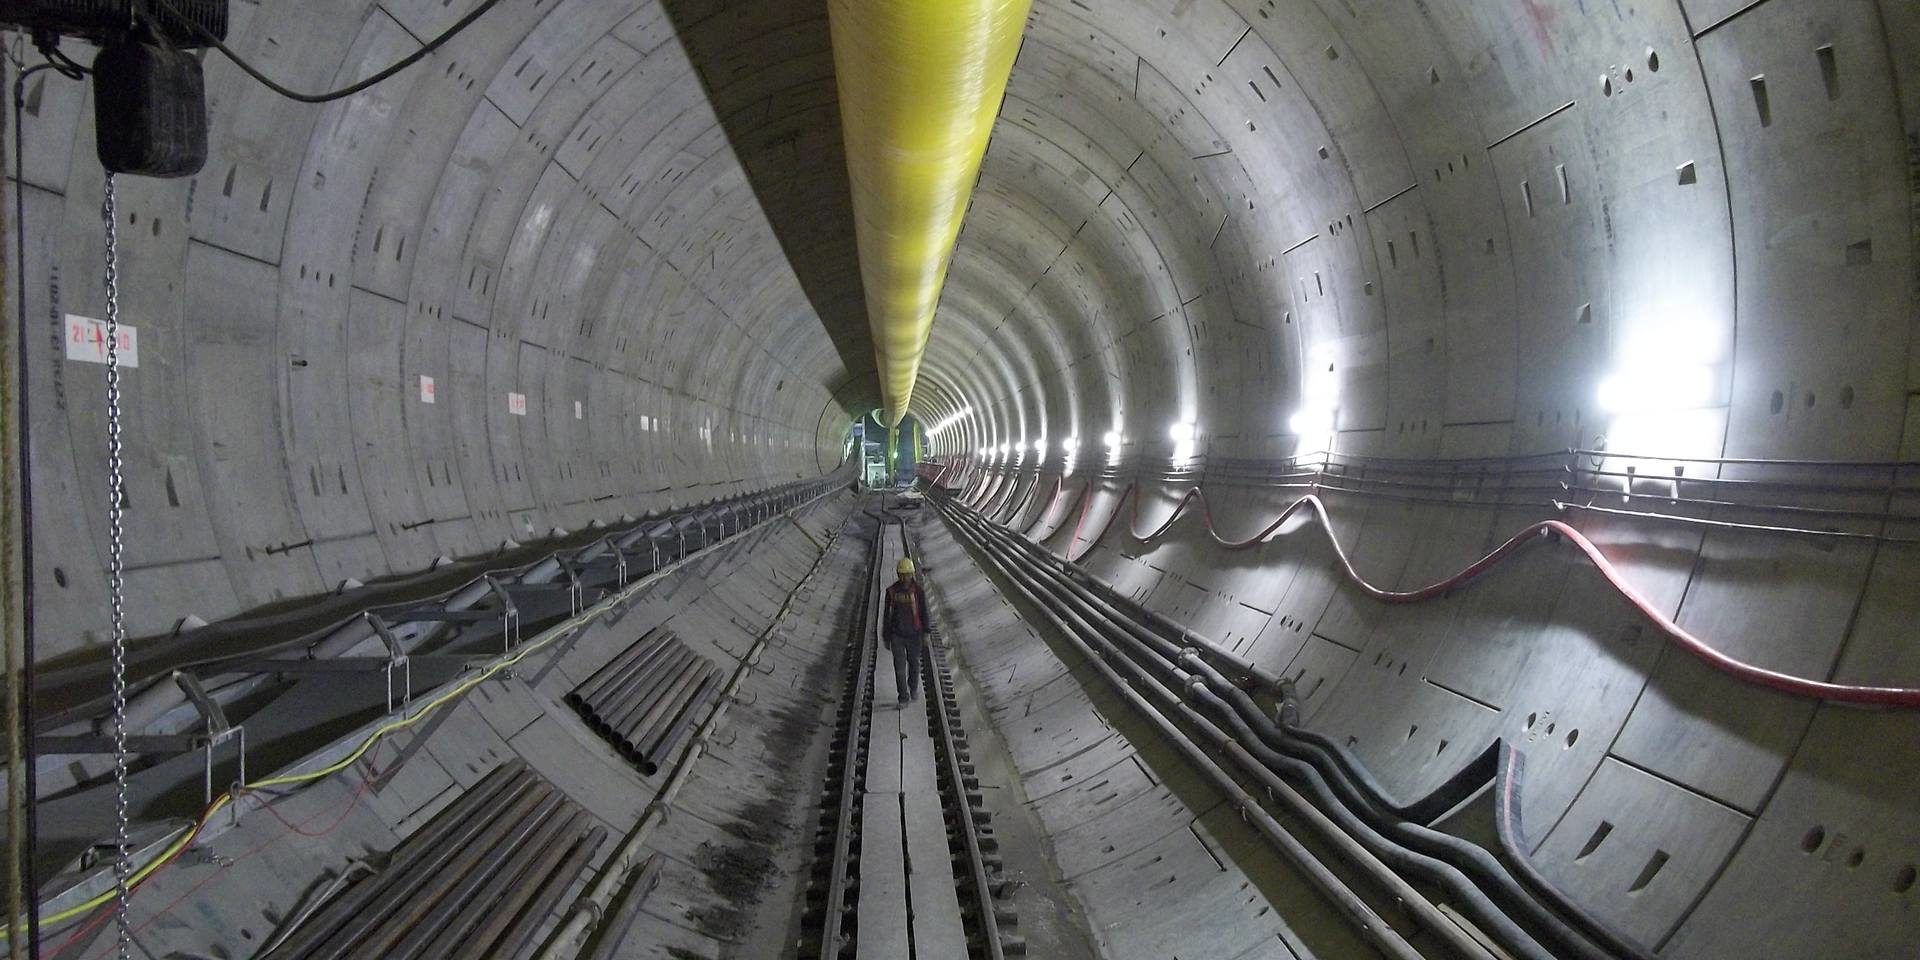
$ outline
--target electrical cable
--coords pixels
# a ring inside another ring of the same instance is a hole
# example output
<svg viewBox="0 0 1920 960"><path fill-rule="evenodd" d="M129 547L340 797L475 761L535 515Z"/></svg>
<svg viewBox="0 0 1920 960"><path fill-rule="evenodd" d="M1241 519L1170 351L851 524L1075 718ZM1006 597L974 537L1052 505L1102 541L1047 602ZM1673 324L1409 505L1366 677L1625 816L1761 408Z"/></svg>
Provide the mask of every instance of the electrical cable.
<svg viewBox="0 0 1920 960"><path fill-rule="evenodd" d="M631 582L626 589L604 598L601 602L549 628L541 638L524 643L511 655L502 657L418 707L416 711L376 727L341 759L314 770L274 776L235 786L242 793L275 787L303 784L323 779L349 767L391 734L409 728L492 677L508 669L615 608L655 578L645 577ZM229 789L206 806L191 826L156 858L132 872L129 887L135 889L187 849L217 813L235 801L235 789ZM41 924L59 924L89 912L112 900L116 892L111 889L42 919Z"/></svg>
<svg viewBox="0 0 1920 960"><path fill-rule="evenodd" d="M37 763L31 738L35 723L34 694L36 667L34 661L35 618L33 602L33 519L30 399L28 315L26 305L26 236L24 224L24 114L26 78L45 69L64 73L51 62L27 66L14 57L17 72L13 90L16 257L19 291L17 302L20 349L16 358L17 401L14 412L19 445L17 466L20 474L19 507L22 611L20 620L19 709L20 733L24 742L24 771L21 787L27 800L22 841L14 852L25 864L22 871L25 900L37 903L39 886L33 855L38 838ZM27 910L28 957L39 958L41 946L41 924L36 910ZM11 918L6 930L10 940L15 924Z"/></svg>
<svg viewBox="0 0 1920 960"><path fill-rule="evenodd" d="M1312 804L1384 862L1446 888L1472 918L1516 952L1540 960L1552 957L1597 960L1616 956L1647 960L1645 952L1630 944L1590 940L1588 933L1572 928L1554 912L1571 903L1555 889L1545 904L1527 891L1483 848L1399 816L1397 804L1360 794L1338 774L1293 747L1240 689L1184 644L1195 639L1189 634L1166 638L1034 557L1041 550L975 516L967 518L983 540L991 540L1043 590L1050 590L1065 608L1079 611L1096 630L1105 623L1099 642L1111 644L1156 674L1160 683L1181 693L1209 722L1233 734L1233 740L1253 758L1312 798ZM1492 778L1492 756L1486 756L1416 805L1429 820L1453 806Z"/></svg>
<svg viewBox="0 0 1920 960"><path fill-rule="evenodd" d="M325 103L354 95L380 83L423 59L450 41L498 4L501 0L485 0L443 32L412 53L374 74L343 88L318 94L295 91L273 80L231 49L216 35L201 24L184 14L169 0L143 0L153 4L179 24L183 25L203 42L217 50L253 79L273 92L285 98L305 103Z"/></svg>
<svg viewBox="0 0 1920 960"><path fill-rule="evenodd" d="M1067 558L1075 563L1103 539L1129 496L1134 500L1127 533L1138 542L1149 543L1168 533L1192 501L1199 501L1206 534L1224 549L1237 550L1264 544L1297 512L1310 509L1333 551L1346 580L1374 599L1387 604L1410 604L1442 597L1474 580L1507 558L1539 539L1562 539L1574 546L1602 576L1610 588L1680 649L1734 679L1792 696L1850 705L1920 709L1920 688L1847 684L1813 679L1771 670L1727 655L1684 628L1638 591L1593 541L1563 520L1542 520L1529 525L1468 566L1431 584L1405 591L1387 590L1373 584L1358 572L1334 528L1326 506L1317 494L1308 494L1293 501L1254 535L1240 540L1225 539L1218 532L1201 485L1196 485L1183 494L1168 517L1148 534L1137 531L1139 488L1137 480L1124 489L1100 532L1077 557Z"/></svg>
<svg viewBox="0 0 1920 960"><path fill-rule="evenodd" d="M348 797L330 823L318 831L308 831L304 827L331 811L322 809L297 824L287 820L271 802L262 807L286 828L280 833L266 839L237 856L221 862L220 869L210 873L139 924L133 931L136 936L163 916L167 915L183 901L222 875L223 871L248 859L293 833L310 838L324 838L337 830L372 786L370 777L363 780ZM111 915L103 913L78 928L55 948L47 960L56 960L74 945L85 941ZM352 864L365 865L364 861L354 860ZM269 951L263 949L256 955L263 956Z"/></svg>
<svg viewBox="0 0 1920 960"><path fill-rule="evenodd" d="M1150 628L1104 611L1097 604L1139 607L1118 598L1102 599L1059 569L1032 560L1051 556L1005 531L981 527L1007 550L1025 550L1022 559L1035 575L1051 582L1132 640L1151 647L1147 653L1202 679L1207 694L1192 697L1238 729L1248 751L1316 798L1320 807L1339 816L1355 814L1386 841L1459 869L1506 910L1516 911L1568 954L1589 955L1595 944L1611 955L1647 960L1647 950L1571 899L1532 866L1520 826L1517 800L1520 759L1510 746L1499 739L1425 797L1407 804L1396 801L1344 747L1297 724L1297 701L1291 680L1280 681L1281 719L1277 724L1263 714L1252 698L1193 649L1181 645L1204 640L1181 627L1173 637L1160 637ZM1499 787L1499 837L1510 871L1483 848L1428 825L1491 781ZM1171 622L1155 625L1166 632L1176 630ZM1408 862L1412 866L1429 872L1433 865Z"/></svg>

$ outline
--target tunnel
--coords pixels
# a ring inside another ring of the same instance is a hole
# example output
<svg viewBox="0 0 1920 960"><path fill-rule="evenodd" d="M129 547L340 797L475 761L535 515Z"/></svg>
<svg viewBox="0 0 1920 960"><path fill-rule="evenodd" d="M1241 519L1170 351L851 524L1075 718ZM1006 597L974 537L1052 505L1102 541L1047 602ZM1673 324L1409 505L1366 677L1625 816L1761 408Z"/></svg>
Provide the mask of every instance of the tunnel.
<svg viewBox="0 0 1920 960"><path fill-rule="evenodd" d="M26 14L89 3L20 0L6 29L6 623L9 958L861 958L865 960L1561 960L1910 959L1920 934L1920 6L1906 0L170 0L92 3L148 25L217 7L225 53L192 36L140 41L202 78L205 158L189 176L105 175L98 38L18 28ZM944 61L947 16L1002 17L1001 54L951 54L976 91L975 153L951 168L949 243L909 243L930 321L904 380L872 204L913 157L869 118L873 95L952 134L915 72ZM389 78L323 103L285 96L346 87L406 60ZM858 32L890 25L902 54Z"/></svg>

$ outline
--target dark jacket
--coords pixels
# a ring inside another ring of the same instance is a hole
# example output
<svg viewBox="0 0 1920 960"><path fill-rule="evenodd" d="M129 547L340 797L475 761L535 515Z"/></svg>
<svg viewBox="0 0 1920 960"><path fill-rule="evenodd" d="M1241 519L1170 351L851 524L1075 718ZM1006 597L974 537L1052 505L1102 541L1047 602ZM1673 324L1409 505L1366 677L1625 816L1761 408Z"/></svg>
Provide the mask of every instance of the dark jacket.
<svg viewBox="0 0 1920 960"><path fill-rule="evenodd" d="M924 592L917 581L896 582L887 588L884 595L885 611L884 627L886 635L890 637L897 636L909 639L918 639L923 636L930 622Z"/></svg>

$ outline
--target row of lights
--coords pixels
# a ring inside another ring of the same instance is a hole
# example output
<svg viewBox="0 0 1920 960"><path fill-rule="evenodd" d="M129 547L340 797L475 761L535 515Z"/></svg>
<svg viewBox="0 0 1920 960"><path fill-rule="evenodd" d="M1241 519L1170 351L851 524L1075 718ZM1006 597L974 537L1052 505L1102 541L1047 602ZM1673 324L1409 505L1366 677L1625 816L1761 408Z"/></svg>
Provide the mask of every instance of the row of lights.
<svg viewBox="0 0 1920 960"><path fill-rule="evenodd" d="M1599 381L1596 399L1599 411L1644 426L1672 414L1714 406L1724 393L1722 366L1727 349L1722 337L1709 327L1676 321L1615 348L1620 363ZM1338 428L1339 392L1331 347L1312 352L1302 386L1300 406L1287 417L1287 430L1298 438L1298 452L1330 451ZM1177 468L1192 463L1201 433L1193 419L1183 419L1168 425L1172 461ZM1045 460L1046 442L1044 438L1030 444L1009 442L979 449L980 460L1005 462L1030 450L1038 463ZM1111 463L1117 461L1124 439L1117 428L1102 436ZM1070 437L1061 443L1070 473L1079 439Z"/></svg>

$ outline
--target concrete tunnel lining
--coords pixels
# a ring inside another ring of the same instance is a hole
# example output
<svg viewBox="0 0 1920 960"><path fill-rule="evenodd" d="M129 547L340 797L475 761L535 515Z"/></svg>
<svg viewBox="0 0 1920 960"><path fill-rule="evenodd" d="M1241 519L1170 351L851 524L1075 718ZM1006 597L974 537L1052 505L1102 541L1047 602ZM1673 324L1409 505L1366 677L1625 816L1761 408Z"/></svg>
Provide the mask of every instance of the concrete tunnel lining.
<svg viewBox="0 0 1920 960"><path fill-rule="evenodd" d="M1836 540L1591 512L1573 517L1673 619L1753 663L1844 683L1915 685L1912 468L1920 456L1920 354L1910 156L1920 116L1920 10L1889 0L1668 0L1637 6L1507 0L1404 4L1352 0L1037 0L951 266L914 413L930 423L958 414L932 451L975 475L1017 475L991 498L1003 520L1137 599L1314 688L1309 723L1346 739L1393 788L1419 793L1468 745L1501 733L1528 745L1535 858L1585 904L1679 956L1893 956L1913 938L1920 821L1903 787L1920 771L1911 715L1814 704L1740 686L1630 632L1638 623L1586 566L1546 550L1441 603L1384 612L1339 584L1325 545L1290 526L1256 550L1225 552L1185 519L1152 544L1092 533L1119 516L1128 475L1158 478L1141 525L1156 525L1191 479L1210 485L1222 529L1251 532L1299 492L1254 481L1242 467L1328 452L1389 474L1395 462L1480 465L1594 448L1574 469L1686 474L1758 493L1704 505L1636 494L1631 509L1701 520L1828 528L1870 539ZM129 608L143 643L164 643L183 624L299 607L349 581L411 575L451 559L831 473L840 464L844 423L879 402L850 218L824 4L737 0L505 4L422 65L351 100L319 108L285 103L209 57L213 156L196 179L120 182L123 302L141 337L141 367L129 373ZM106 635L101 369L31 340L37 649L47 668L97 663ZM48 323L101 314L99 188L87 87L42 74L29 83L24 135L25 315ZM1548 495L1504 496L1453 478L1428 499L1325 494L1363 574L1399 588L1430 582L1553 509ZM289 85L335 86L391 62L472 4L328 2L234 6L234 47ZM1175 465L1174 425L1192 424L1190 462ZM1063 731L1091 721L1056 704Z"/></svg>

